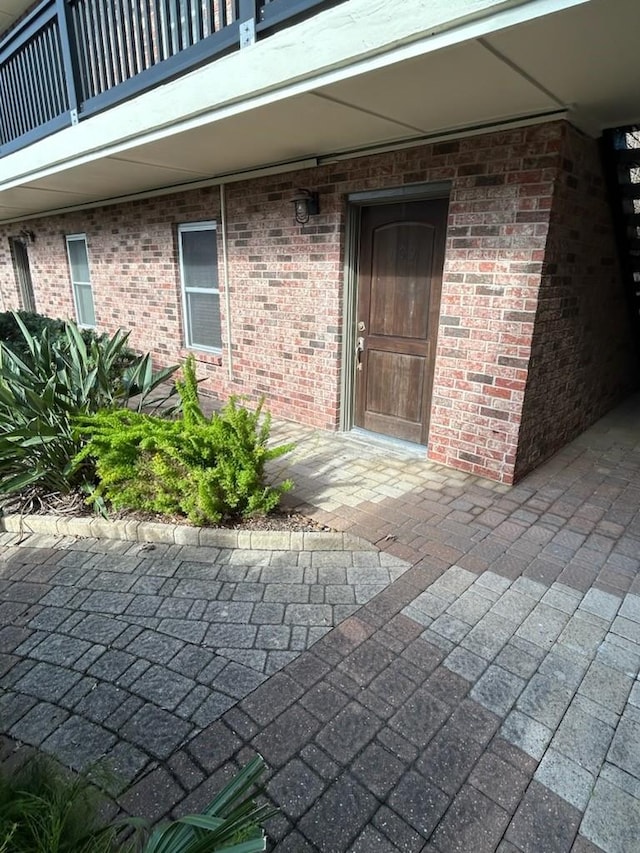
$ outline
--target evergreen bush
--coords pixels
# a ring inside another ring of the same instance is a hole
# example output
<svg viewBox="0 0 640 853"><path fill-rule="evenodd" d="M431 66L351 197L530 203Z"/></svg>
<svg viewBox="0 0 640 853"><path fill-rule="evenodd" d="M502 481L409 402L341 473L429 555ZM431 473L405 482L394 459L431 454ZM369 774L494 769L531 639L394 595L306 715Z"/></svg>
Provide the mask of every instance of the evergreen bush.
<svg viewBox="0 0 640 853"><path fill-rule="evenodd" d="M278 505L282 493L293 486L288 479L275 486L266 484L265 464L292 450L292 444L267 448L270 429L270 415L262 412L262 401L253 412L233 396L222 410L207 417L203 414L199 399L194 358L190 357L184 365L184 379L176 383L181 402L182 417L173 420L149 414L122 409L101 411L76 420L76 434L85 444L75 459L75 466L89 461L95 468L98 484L89 501L106 501L115 509L124 508L148 511L165 515L183 515L196 525L214 524L226 518L268 513Z"/></svg>

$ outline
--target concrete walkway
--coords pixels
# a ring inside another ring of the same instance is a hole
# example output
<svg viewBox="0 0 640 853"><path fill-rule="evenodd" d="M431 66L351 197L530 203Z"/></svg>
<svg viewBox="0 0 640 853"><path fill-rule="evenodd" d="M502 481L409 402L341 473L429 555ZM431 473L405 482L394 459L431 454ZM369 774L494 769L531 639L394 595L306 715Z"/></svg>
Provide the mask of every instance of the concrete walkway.
<svg viewBox="0 0 640 853"><path fill-rule="evenodd" d="M42 747L77 767L105 759L123 781L136 780L121 798L122 807L154 818L200 808L239 765L259 750L272 769L267 791L283 812L268 825L278 853L384 853L388 851L538 853L638 853L640 844L640 400L636 397L607 417L514 488L502 487L426 463L417 454L281 425L277 436L297 439L292 473L298 485L292 499L322 522L374 543L381 549L292 551L249 551L77 540L4 534L0 585L1 716L6 754L17 739Z"/></svg>

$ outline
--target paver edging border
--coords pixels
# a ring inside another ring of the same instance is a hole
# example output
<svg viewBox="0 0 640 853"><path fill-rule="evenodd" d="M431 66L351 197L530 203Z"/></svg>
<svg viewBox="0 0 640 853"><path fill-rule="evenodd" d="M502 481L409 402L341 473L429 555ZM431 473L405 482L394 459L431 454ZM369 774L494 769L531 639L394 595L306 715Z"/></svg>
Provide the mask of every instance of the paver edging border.
<svg viewBox="0 0 640 853"><path fill-rule="evenodd" d="M341 532L293 531L254 531L211 528L159 522L143 522L128 520L110 520L93 517L80 517L70 518L48 514L15 514L0 515L0 531L14 533L80 537L150 543L261 550L352 551L378 551L376 546L362 538Z"/></svg>

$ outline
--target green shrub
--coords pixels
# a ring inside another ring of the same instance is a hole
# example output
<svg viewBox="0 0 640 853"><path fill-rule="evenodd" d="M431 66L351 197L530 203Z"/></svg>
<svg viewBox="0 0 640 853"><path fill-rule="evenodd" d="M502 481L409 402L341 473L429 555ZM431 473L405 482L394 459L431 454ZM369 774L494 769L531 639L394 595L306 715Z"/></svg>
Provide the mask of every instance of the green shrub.
<svg viewBox="0 0 640 853"><path fill-rule="evenodd" d="M28 348L16 317L20 319L31 335L38 337L46 328L49 332L50 336L54 337L64 332L64 321L35 313L21 310L15 312L11 311L0 313L0 341L19 354L27 352Z"/></svg>
<svg viewBox="0 0 640 853"><path fill-rule="evenodd" d="M62 774L50 760L36 759L12 777L0 775L0 853L158 853L260 853L266 849L265 835L260 825L276 812L267 805L258 805L250 792L265 769L264 760L256 755L220 792L201 814L191 815L161 826L149 833L148 821L140 818L125 819L114 824L102 825L97 817L103 798L84 775ZM136 836L122 841L122 835L133 828Z"/></svg>
<svg viewBox="0 0 640 853"><path fill-rule="evenodd" d="M58 318L54 319L45 315L21 310L0 313L0 341L15 353L21 357L28 355L29 347L17 318L19 319L32 337L39 338L46 329L53 344L57 339L65 337L66 325L64 320ZM123 347L114 366L115 371L119 372L134 363L137 357L135 352L127 347ZM105 333L101 334L90 328L78 328L86 347L90 348L94 341L100 342L109 339Z"/></svg>
<svg viewBox="0 0 640 853"><path fill-rule="evenodd" d="M205 417L200 406L193 357L184 364L184 380L176 383L182 406L182 417L174 420L127 410L101 411L77 421L77 435L87 442L76 458L76 465L89 460L94 464L99 484L90 500L106 500L115 508L138 509L166 515L183 514L193 523L199 525L215 523L226 517L243 516L268 512L276 507L283 492L292 486L289 480L272 487L265 483L265 463L290 451L292 444L267 449L270 426L269 414L262 415L262 402L253 413L232 397L220 413Z"/></svg>
<svg viewBox="0 0 640 853"><path fill-rule="evenodd" d="M51 762L40 759L31 762L12 777L0 776L0 852L5 853L112 853L116 851L117 828L99 826L96 817L100 800L99 792L90 786L83 776L62 775Z"/></svg>
<svg viewBox="0 0 640 853"><path fill-rule="evenodd" d="M143 405L153 391L174 372L175 367L153 372L150 355L138 356L132 361L126 356L128 335L120 331L111 338L106 336L94 339L87 346L75 323L65 323L63 335L44 327L38 335L31 334L20 317L15 315L27 351L21 356L0 342L0 496L19 491L29 485L36 485L47 491L65 492L87 480L92 481L92 470L70 465L83 443L73 432L72 420L79 415L95 412L102 408L127 405L132 397L138 397L139 406ZM126 367L121 366L124 360L128 362Z"/></svg>

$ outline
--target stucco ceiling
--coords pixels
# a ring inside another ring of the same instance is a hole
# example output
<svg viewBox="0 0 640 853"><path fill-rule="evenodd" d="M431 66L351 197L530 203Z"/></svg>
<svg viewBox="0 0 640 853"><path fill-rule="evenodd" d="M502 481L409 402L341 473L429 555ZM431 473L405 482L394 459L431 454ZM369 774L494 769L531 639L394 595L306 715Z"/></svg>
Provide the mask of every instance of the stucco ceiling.
<svg viewBox="0 0 640 853"><path fill-rule="evenodd" d="M371 146L403 142L489 124L569 111L569 117L594 136L604 128L640 120L640 64L637 57L637 34L640 30L640 0L593 0L577 6L371 70L281 96L275 101L231 115L220 113L195 125L136 142L135 136L114 153L75 161L3 189L0 160L0 219L13 219L42 212L220 176L268 165L304 159L329 157ZM11 9L11 0L0 0L0 11Z"/></svg>

